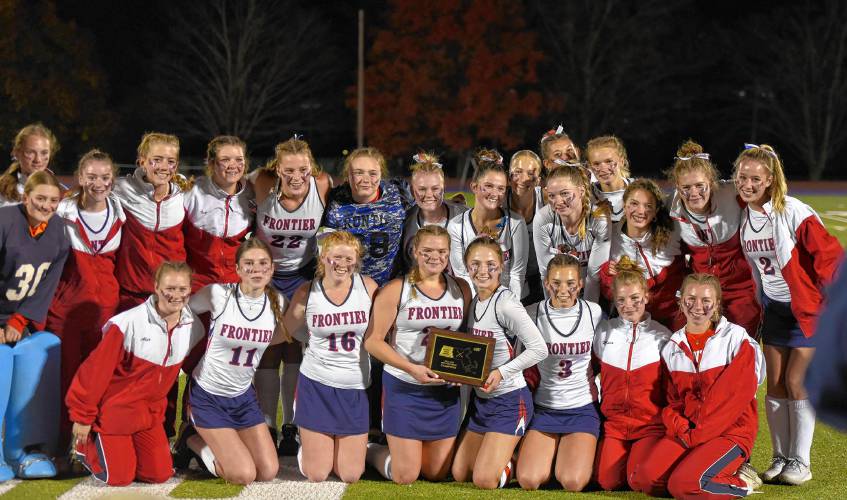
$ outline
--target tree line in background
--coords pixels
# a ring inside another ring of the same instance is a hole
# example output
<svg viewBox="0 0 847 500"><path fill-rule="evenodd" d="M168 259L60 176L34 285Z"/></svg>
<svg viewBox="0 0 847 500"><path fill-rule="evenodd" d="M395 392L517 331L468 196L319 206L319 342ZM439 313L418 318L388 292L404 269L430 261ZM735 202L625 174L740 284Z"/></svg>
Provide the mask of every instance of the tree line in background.
<svg viewBox="0 0 847 500"><path fill-rule="evenodd" d="M578 142L609 132L621 136L630 148L636 172L653 173L669 164L675 144L692 135L729 162L744 141L773 143L787 158L791 177L818 179L841 175L838 159L847 149L847 3L834 0L770 3L735 14L709 10L691 0L677 2L608 0L434 0L423 5L411 0L388 0L363 4L367 13L365 88L365 141L399 157L424 147L458 161L479 144L510 150L536 146L542 132L561 121ZM295 130L308 137L334 138L322 146L339 150L353 142L355 97L355 30L336 28L338 21L355 23L355 11L326 20L334 7L288 0L215 0L177 3L156 14L165 26L151 57L149 74L140 70L131 108L110 101L110 74L98 61L96 28L57 14L56 2L10 0L0 3L0 135L6 143L25 122L39 120L56 130L70 159L93 145L122 144L117 136L138 128L167 130L198 146L220 132L240 135L255 149L269 153L274 143Z"/></svg>

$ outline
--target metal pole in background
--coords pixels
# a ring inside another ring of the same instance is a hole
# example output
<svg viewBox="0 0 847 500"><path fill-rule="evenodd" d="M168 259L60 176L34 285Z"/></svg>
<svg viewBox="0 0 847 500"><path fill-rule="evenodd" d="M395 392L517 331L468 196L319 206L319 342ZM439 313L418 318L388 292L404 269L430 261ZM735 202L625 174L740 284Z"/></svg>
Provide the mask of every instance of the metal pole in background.
<svg viewBox="0 0 847 500"><path fill-rule="evenodd" d="M358 17L358 64L357 103L357 147L361 148L364 144L364 10L359 8Z"/></svg>

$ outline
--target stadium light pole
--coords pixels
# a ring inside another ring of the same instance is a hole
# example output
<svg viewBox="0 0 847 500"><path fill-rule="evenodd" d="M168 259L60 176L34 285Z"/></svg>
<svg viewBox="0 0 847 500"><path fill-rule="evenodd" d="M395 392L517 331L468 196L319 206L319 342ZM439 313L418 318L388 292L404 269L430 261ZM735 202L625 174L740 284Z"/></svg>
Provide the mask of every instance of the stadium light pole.
<svg viewBox="0 0 847 500"><path fill-rule="evenodd" d="M357 96L357 147L360 148L364 146L364 14L364 9L359 9L358 14L358 45Z"/></svg>

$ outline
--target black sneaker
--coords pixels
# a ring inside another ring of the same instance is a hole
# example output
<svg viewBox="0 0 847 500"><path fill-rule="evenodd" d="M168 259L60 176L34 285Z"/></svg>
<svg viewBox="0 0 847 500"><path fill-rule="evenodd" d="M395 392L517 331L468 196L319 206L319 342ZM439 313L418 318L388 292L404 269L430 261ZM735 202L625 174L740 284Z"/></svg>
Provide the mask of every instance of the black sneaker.
<svg viewBox="0 0 847 500"><path fill-rule="evenodd" d="M281 431L281 438L278 447L278 455L283 456L296 456L299 448L299 445L297 441L297 427L292 424L283 424Z"/></svg>
<svg viewBox="0 0 847 500"><path fill-rule="evenodd" d="M197 433L195 428L191 425L185 427L179 437L174 443L172 451L173 463L174 468L178 470L183 470L188 468L191 460L195 455L190 449L187 444L188 438Z"/></svg>

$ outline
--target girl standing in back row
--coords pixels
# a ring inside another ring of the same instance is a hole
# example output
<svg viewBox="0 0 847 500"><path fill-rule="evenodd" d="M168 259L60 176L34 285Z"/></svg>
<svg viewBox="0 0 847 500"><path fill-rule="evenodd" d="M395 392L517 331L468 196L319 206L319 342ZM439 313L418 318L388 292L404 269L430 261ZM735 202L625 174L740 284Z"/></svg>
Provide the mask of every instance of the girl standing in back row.
<svg viewBox="0 0 847 500"><path fill-rule="evenodd" d="M759 292L764 306L762 333L767 370L767 388L766 409L773 448L771 467L762 473L762 480L799 485L811 479L810 457L815 421L815 416L804 385L806 372L815 352L814 336L815 324L824 299L824 290L832 280L844 253L837 239L828 233L817 214L803 202L787 195L787 186L781 161L774 149L767 145L747 145L735 161L734 179L740 198L748 204L742 215L741 243L760 286Z"/></svg>
<svg viewBox="0 0 847 500"><path fill-rule="evenodd" d="M286 299L290 299L301 284L314 278L317 249L317 232L324 214L327 194L331 186L331 179L318 165L307 142L296 135L276 146L274 159L259 172L255 180L257 210L256 235L270 247L274 262L273 285ZM293 424L295 391L302 358L302 344L296 341L268 347L256 373L255 383L263 413L276 442L278 400L282 400L282 425L279 451L281 455L292 456L297 453L296 430ZM280 363L283 364L281 377L279 371Z"/></svg>

